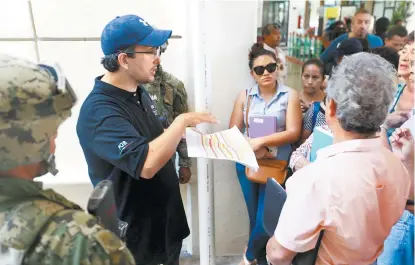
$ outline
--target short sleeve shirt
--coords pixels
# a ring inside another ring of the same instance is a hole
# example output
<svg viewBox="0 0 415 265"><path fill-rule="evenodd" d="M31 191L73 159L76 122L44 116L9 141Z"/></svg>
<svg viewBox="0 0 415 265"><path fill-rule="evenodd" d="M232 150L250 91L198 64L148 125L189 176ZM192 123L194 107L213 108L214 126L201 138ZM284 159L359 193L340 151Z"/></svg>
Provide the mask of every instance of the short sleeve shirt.
<svg viewBox="0 0 415 265"><path fill-rule="evenodd" d="M169 160L156 174L152 179L139 178L149 149L149 143L163 133L163 128L161 123L154 113L156 111L151 99L145 90L138 86L137 92L129 92L101 81L102 76L95 79L95 86L81 107L77 125L77 132L88 166L88 171L91 181L95 185L100 181L106 179L112 179L118 212L120 219L130 224L127 233L127 245L135 257L137 263L164 263L166 246L180 242L190 234L181 197L178 179L173 162Z"/></svg>
<svg viewBox="0 0 415 265"><path fill-rule="evenodd" d="M319 150L316 161L298 171L286 183L287 199L283 207L274 236L281 245L294 252L304 252L314 248L321 230L325 231L318 254L316 265L341 264L372 264L382 252L385 239L389 234L393 225L399 220L405 207L410 185L410 178L406 169L395 155L383 146L380 138L373 139L344 141Z"/></svg>
<svg viewBox="0 0 415 265"><path fill-rule="evenodd" d="M253 88L247 90L247 98L251 97L248 116L248 123L250 117L261 116L274 116L277 120L277 125L276 132L281 132L286 130L286 115L288 107L289 95L289 88L282 84L278 83L277 90L273 97L266 103L259 93L259 89L257 84L252 87ZM281 146L278 146L278 150L277 154L276 159L280 160L284 160L288 161L288 159L292 152L292 144L285 144ZM248 100L246 100L244 106L243 112L244 116L244 126L246 127L245 120Z"/></svg>
<svg viewBox="0 0 415 265"><path fill-rule="evenodd" d="M313 131L313 116L316 106L315 104L311 104L310 108L308 109L303 118L303 129L309 131ZM319 109L317 110L317 114L315 123L314 127L320 127L326 125L325 113L324 113L319 104Z"/></svg>

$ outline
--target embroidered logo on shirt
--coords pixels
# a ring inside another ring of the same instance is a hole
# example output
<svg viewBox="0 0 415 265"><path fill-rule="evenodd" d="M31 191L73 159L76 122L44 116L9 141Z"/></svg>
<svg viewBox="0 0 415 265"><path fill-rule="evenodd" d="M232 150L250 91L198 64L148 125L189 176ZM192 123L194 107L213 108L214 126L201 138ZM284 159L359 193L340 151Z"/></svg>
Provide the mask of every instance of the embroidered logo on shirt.
<svg viewBox="0 0 415 265"><path fill-rule="evenodd" d="M158 112L154 105L150 105L151 108L153 113L155 113L153 114L157 116L158 114Z"/></svg>
<svg viewBox="0 0 415 265"><path fill-rule="evenodd" d="M118 148L120 152L120 154L122 153L125 148L130 144L125 141L122 141L118 146Z"/></svg>

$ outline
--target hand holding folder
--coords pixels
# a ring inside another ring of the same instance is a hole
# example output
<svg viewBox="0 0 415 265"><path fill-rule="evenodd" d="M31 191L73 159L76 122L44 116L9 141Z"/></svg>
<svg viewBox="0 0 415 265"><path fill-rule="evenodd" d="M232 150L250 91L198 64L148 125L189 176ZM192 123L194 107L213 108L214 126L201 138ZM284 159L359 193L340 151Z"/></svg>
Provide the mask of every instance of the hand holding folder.
<svg viewBox="0 0 415 265"><path fill-rule="evenodd" d="M277 132L277 121L276 117L270 116L251 116L249 119L249 137L252 138L257 138L267 136L273 134Z"/></svg>
<svg viewBox="0 0 415 265"><path fill-rule="evenodd" d="M286 192L280 184L272 178L268 178L266 185L265 192L264 206L263 219L263 226L265 231L270 237L273 236L279 220L283 206L286 200L287 196ZM292 262L293 265L314 265L317 259L319 249L324 232L324 230L322 230L317 241L315 248L303 253L298 253ZM303 220L293 220L293 222L300 222Z"/></svg>

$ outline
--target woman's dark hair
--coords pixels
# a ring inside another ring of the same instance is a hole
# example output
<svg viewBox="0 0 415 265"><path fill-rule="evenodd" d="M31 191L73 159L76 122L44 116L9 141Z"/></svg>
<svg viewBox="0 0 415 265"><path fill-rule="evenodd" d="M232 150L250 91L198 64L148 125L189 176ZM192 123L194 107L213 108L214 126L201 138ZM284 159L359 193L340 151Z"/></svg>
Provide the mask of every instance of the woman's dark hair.
<svg viewBox="0 0 415 265"><path fill-rule="evenodd" d="M390 24L390 20L389 19L385 17L380 17L382 18L377 19L374 26L376 35L384 37L384 36L387 31Z"/></svg>
<svg viewBox="0 0 415 265"><path fill-rule="evenodd" d="M252 70L255 59L261 56L265 55L270 56L278 63L281 61L276 57L275 53L265 49L262 43L255 43L251 48L251 49L248 56L249 60L249 68Z"/></svg>
<svg viewBox="0 0 415 265"><path fill-rule="evenodd" d="M370 51L370 53L379 55L380 56L392 64L395 68L395 70L397 70L399 65L399 56L398 52L394 49L389 47L383 46L381 47L375 48Z"/></svg>
<svg viewBox="0 0 415 265"><path fill-rule="evenodd" d="M115 53L104 56L101 60L101 63L106 70L110 72L117 72L120 66L118 62L118 55L121 53L126 53L129 58L134 58L135 54L131 52L134 52L134 45L133 47L129 47L123 50L119 51Z"/></svg>
<svg viewBox="0 0 415 265"><path fill-rule="evenodd" d="M303 73L306 66L307 67L309 65L314 65L318 67L320 71L320 73L324 80L324 64L320 59L316 58L313 58L308 60L302 65L301 73Z"/></svg>

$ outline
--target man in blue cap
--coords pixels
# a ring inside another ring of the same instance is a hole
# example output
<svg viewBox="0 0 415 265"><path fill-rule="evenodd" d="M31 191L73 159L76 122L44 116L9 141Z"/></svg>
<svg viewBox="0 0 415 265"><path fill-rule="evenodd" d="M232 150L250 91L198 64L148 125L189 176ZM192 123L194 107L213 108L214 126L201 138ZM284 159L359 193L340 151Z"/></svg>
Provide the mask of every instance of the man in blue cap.
<svg viewBox="0 0 415 265"><path fill-rule="evenodd" d="M331 76L333 68L339 65L341 62L344 56L346 56L361 52L365 51L364 50L361 39L353 38L349 38L351 39L346 39L337 44L336 50L331 53L330 55L331 57L328 63L326 63L325 67L325 71L327 75Z"/></svg>
<svg viewBox="0 0 415 265"><path fill-rule="evenodd" d="M383 42L382 39L375 35L369 33L369 28L371 21L372 17L370 13L365 9L359 9L355 14L352 19L351 26L351 31L343 34L338 37L334 40L329 45L320 56L320 58L324 63L328 62L330 54L334 51L339 43L345 40L350 38L354 38L365 39L368 43L369 48L371 49L383 46Z"/></svg>
<svg viewBox="0 0 415 265"><path fill-rule="evenodd" d="M101 38L101 45L104 56L101 62L107 71L105 74L96 78L94 88L86 99L81 108L77 125L77 132L88 166L89 175L93 185L104 179L112 180L114 188L119 218L129 224L126 238L128 247L134 256L137 264L150 265L161 264L174 265L178 264L183 239L190 234L181 197L178 178L171 158L174 154L186 128L204 122L214 123L216 119L207 113L187 113L179 115L165 131L156 114L156 109L150 97L140 85L154 81L157 66L160 62L160 47L171 37L172 31L154 29L142 18L135 15L125 15L114 19L105 26Z"/></svg>

